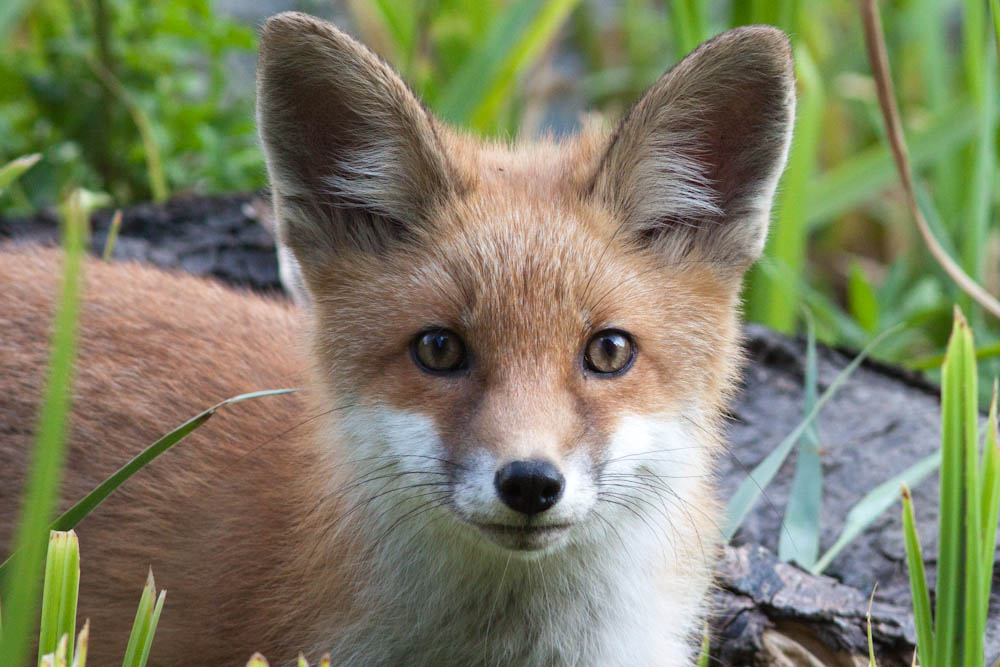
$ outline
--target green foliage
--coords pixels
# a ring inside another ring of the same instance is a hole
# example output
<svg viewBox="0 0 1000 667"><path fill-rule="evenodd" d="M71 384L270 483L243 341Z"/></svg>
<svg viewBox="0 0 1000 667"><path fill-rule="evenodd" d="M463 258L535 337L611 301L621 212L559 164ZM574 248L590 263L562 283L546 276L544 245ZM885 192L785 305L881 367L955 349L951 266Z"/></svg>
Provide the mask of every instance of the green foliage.
<svg viewBox="0 0 1000 667"><path fill-rule="evenodd" d="M1000 450L997 443L997 396L995 383L982 454L980 448L976 361L972 332L960 311L956 310L954 327L943 366L942 401L942 427L937 590L933 618L911 496L903 485L903 513L904 535L918 637L919 663L925 667L958 665L983 666L983 650L994 561L998 516L1000 512Z"/></svg>
<svg viewBox="0 0 1000 667"><path fill-rule="evenodd" d="M250 92L229 86L235 54L252 54L255 44L253 29L215 15L210 0L180 0L169 2L138 2L134 0L42 0L32 4L15 27L7 31L0 53L0 161L29 152L41 152L47 158L22 181L22 187L0 202L0 210L33 208L53 202L64 184L75 184L111 193L119 204L165 196L168 190L212 191L258 187L263 181L262 161L255 142ZM163 162L157 175L156 158Z"/></svg>

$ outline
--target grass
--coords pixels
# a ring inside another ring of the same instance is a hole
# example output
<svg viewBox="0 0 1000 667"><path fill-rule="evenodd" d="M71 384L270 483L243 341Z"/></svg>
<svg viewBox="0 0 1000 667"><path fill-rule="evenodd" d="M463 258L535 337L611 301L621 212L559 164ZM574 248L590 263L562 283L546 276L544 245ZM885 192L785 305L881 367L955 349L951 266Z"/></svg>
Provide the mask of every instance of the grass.
<svg viewBox="0 0 1000 667"><path fill-rule="evenodd" d="M984 641L993 573L998 517L1000 513L1000 451L997 440L997 391L995 382L982 448L980 444L976 363L971 329L960 312L956 311L954 328L943 367L942 402L942 426L937 593L932 617L930 598L912 499L907 486L902 490L904 535L917 633L920 664L926 667L942 667L959 664L977 667L984 665Z"/></svg>

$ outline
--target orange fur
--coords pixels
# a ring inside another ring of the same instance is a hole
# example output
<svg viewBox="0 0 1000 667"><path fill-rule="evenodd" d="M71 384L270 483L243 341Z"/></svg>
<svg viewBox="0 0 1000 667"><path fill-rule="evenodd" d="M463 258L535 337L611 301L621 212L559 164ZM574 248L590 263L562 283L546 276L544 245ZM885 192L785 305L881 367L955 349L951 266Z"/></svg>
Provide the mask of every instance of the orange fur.
<svg viewBox="0 0 1000 667"><path fill-rule="evenodd" d="M147 566L169 592L153 653L155 665L236 664L257 649L283 664L297 652L333 650L336 664L688 664L717 546L711 460L719 453L721 416L739 365L737 300L742 272L761 250L774 183L784 161L793 106L788 45L777 31L758 27L730 33L703 47L660 81L610 138L595 127L564 141L485 145L441 125L424 110L389 68L333 26L293 13L271 20L262 39L259 122L270 168L281 235L298 262L309 297L306 308L229 290L199 279L133 265L88 263L71 442L63 499L73 501L160 434L222 398L246 391L302 385L303 393L233 406L142 472L82 523L82 614L92 619L95 665L119 657ZM0 250L0 411L0 545L8 545L40 393L60 254L52 250L10 247ZM544 459L567 472L566 498L541 517L521 517L491 496L494 467L519 459ZM415 366L409 346L429 326L458 331L470 352L468 371L446 376L428 374ZM626 330L638 346L634 366L618 377L598 377L583 368L582 351L596 331ZM544 524L549 513L563 518L548 543L491 536L478 522L499 521L513 533ZM634 496L616 503L615 489L627 484ZM738 123L726 115L735 94Z"/></svg>

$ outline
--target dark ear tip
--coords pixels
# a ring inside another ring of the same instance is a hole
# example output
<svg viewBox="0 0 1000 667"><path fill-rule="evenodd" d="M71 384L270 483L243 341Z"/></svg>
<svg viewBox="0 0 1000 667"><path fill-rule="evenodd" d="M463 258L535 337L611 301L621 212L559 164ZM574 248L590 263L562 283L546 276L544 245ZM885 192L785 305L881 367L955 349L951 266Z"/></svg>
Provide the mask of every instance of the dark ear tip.
<svg viewBox="0 0 1000 667"><path fill-rule="evenodd" d="M768 64L790 78L794 78L794 60L792 47L788 35L778 28L768 25L750 25L730 29L703 43L692 55L702 52L724 53L732 57L737 56L741 59L752 59L759 65Z"/></svg>
<svg viewBox="0 0 1000 667"><path fill-rule="evenodd" d="M312 37L319 37L334 43L352 39L328 22L301 12L289 11L277 14L268 18L264 23L262 29L259 50L261 54L292 45L298 45Z"/></svg>

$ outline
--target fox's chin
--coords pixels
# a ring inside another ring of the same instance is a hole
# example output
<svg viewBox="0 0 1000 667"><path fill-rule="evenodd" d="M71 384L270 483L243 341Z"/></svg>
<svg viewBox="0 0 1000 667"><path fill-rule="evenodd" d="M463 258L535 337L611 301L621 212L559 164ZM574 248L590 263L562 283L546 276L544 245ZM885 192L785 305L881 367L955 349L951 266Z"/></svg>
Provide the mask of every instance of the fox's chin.
<svg viewBox="0 0 1000 667"><path fill-rule="evenodd" d="M479 532L492 542L506 550L528 554L533 553L541 553L559 549L566 543L573 524L569 523L547 525L484 523L476 523L475 526Z"/></svg>

